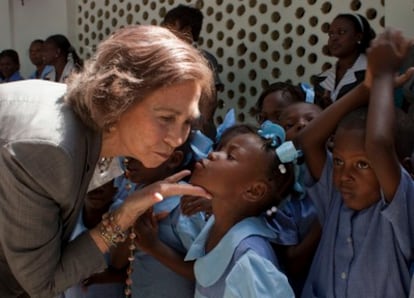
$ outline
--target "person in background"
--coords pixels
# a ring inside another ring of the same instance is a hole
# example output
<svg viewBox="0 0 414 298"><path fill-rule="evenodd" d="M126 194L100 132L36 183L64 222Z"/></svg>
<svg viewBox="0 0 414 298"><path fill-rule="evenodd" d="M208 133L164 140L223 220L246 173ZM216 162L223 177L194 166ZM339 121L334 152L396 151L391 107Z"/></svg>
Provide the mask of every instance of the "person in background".
<svg viewBox="0 0 414 298"><path fill-rule="evenodd" d="M20 69L20 63L18 54L15 50L11 49L7 49L0 52L0 67L1 79L0 83L4 83L22 80L24 80L19 71Z"/></svg>
<svg viewBox="0 0 414 298"><path fill-rule="evenodd" d="M53 66L54 70L47 74L44 79L53 81L58 82L64 82L70 74L74 71L80 71L83 66L83 62L76 52L76 51L69 41L65 36L60 34L50 36L45 40L43 48L43 54L44 64Z"/></svg>
<svg viewBox="0 0 414 298"><path fill-rule="evenodd" d="M299 87L286 82L276 82L271 84L265 89L262 92L256 102L255 106L256 120L260 124L267 120L279 124L279 118L281 114L282 110L291 104L305 101L305 96L303 90Z"/></svg>
<svg viewBox="0 0 414 298"><path fill-rule="evenodd" d="M88 61L82 71L72 73L65 84L42 80L26 80L0 85L0 118L2 123L0 133L0 276L0 297L55 297L71 286L97 272L103 271L107 266L104 255L113 247L133 237L128 230L143 212L165 197L177 195L210 196L204 189L188 184L176 184L191 172L186 170L140 189L127 197L119 208L104 215L97 226L86 230L74 239L70 240L84 203L85 196L95 169L105 172L114 157L125 156L140 160L147 168L156 167L165 161L187 139L193 122L199 115L199 101L211 99L213 79L211 70L199 51L163 27L138 25L121 28L99 45L93 58Z"/></svg>
<svg viewBox="0 0 414 298"><path fill-rule="evenodd" d="M194 7L180 4L167 12L161 24L162 26L166 27L174 32L184 40L195 46L199 39L204 16L200 10ZM221 80L219 74L219 64L215 56L211 53L204 49L198 48L207 60L214 74L215 95L212 101L209 102L205 101L203 106L200 107L202 115L200 119L199 129L208 137L213 140L215 139L216 129L214 122L214 116L217 106L218 92L222 92L224 89L224 85Z"/></svg>
<svg viewBox="0 0 414 298"><path fill-rule="evenodd" d="M375 37L375 33L366 18L358 14L339 14L334 19L330 25L328 33L328 44L327 44L329 55L337 58L335 65L322 73L313 77L313 82L315 94L315 102L323 108L325 108L333 102L340 98L364 80L365 72L367 64L365 53L370 44L371 40Z"/></svg>
<svg viewBox="0 0 414 298"><path fill-rule="evenodd" d="M53 67L51 65L47 65L44 63L43 54L43 49L44 41L40 39L36 39L31 42L29 49L29 57L31 62L36 68L36 69L29 77L29 79L44 79L46 75L53 71Z"/></svg>

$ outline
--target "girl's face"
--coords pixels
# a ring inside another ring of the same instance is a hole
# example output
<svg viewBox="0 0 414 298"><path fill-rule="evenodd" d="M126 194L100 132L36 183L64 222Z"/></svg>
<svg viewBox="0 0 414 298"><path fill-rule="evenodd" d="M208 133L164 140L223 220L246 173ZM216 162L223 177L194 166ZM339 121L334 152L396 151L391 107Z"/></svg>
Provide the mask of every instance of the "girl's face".
<svg viewBox="0 0 414 298"><path fill-rule="evenodd" d="M284 108L288 106L291 102L287 97L282 90L279 90L269 94L264 98L262 108L259 115L257 120L261 125L264 121L268 120L274 123L279 123L279 118L281 113Z"/></svg>
<svg viewBox="0 0 414 298"><path fill-rule="evenodd" d="M328 41L328 48L331 55L338 58L346 57L354 54L358 52L358 41L361 41L362 37L362 33L356 31L353 22L346 18L340 17L335 19L334 19L330 26L328 33L329 36Z"/></svg>
<svg viewBox="0 0 414 298"><path fill-rule="evenodd" d="M333 161L334 165L333 172L333 178L334 184L341 194L344 204L349 208L355 210L362 210L372 205L380 199L380 186L377 178L370 164L368 157L366 156L364 144L365 136L365 132L360 129L350 129L339 127L335 135L333 154Z"/></svg>
<svg viewBox="0 0 414 298"><path fill-rule="evenodd" d="M280 125L285 129L286 135L286 140L293 140L303 128L307 126L307 124L315 118L322 112L318 105L306 103L301 102L290 105L283 110L280 117Z"/></svg>
<svg viewBox="0 0 414 298"><path fill-rule="evenodd" d="M19 65L14 62L10 57L6 56L0 58L0 71L1 73L6 79L12 76L15 72L19 70Z"/></svg>
<svg viewBox="0 0 414 298"><path fill-rule="evenodd" d="M196 163L191 178L191 183L197 185L201 186L213 195L213 199L218 198L228 201L232 201L233 199L240 200L240 196L251 183L257 180L266 179L264 172L270 162L269 154L263 149L263 143L257 135L249 133L245 134L240 134L236 135L230 139L217 151L210 153L207 159L204 159ZM232 204L234 207L234 200Z"/></svg>
<svg viewBox="0 0 414 298"><path fill-rule="evenodd" d="M115 125L113 130L104 135L103 142L103 147L108 146L112 156L129 156L141 161L144 166L148 168L156 167L168 159L177 147L181 145L187 139L190 129L192 123L199 115L198 105L201 94L201 88L199 84L194 81L186 81L186 82L159 89L151 94L142 101L132 106L122 114L119 120Z"/></svg>
<svg viewBox="0 0 414 298"><path fill-rule="evenodd" d="M126 172L128 179L135 183L140 184L150 184L163 179L168 176L173 174L173 170L178 167L181 163L183 158L182 152L175 150L169 159L157 167L153 168L148 168L143 165L140 161L135 159L129 158L126 167Z"/></svg>
<svg viewBox="0 0 414 298"><path fill-rule="evenodd" d="M53 42L46 41L43 45L43 51L42 53L43 57L43 61L45 65L53 65L60 53L60 49L56 47L56 46Z"/></svg>
<svg viewBox="0 0 414 298"><path fill-rule="evenodd" d="M31 44L29 50L29 57L33 65L37 66L42 65L43 65L43 44L39 42L35 42Z"/></svg>

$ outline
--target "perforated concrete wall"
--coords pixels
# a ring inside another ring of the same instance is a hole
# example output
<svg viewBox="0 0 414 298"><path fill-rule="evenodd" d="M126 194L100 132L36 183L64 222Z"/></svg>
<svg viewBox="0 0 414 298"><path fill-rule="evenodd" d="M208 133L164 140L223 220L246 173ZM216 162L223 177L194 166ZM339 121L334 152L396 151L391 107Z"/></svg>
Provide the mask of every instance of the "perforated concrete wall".
<svg viewBox="0 0 414 298"><path fill-rule="evenodd" d="M330 66L333 60L324 54L327 37L326 32L329 24L338 13L358 13L366 17L376 32L380 32L384 26L384 0L338 0L334 1L316 0L261 0L205 0L197 1L153 0L78 0L76 20L77 43L81 57L88 58L93 54L97 44L116 29L129 24L159 24L168 10L179 4L193 5L201 9L204 15L204 21L199 46L214 54L221 66L220 77L225 86L225 91L219 94L219 106L215 116L216 123L220 123L228 109L234 107L239 122L254 122L252 115L252 107L263 89L271 83L278 81L309 82L312 75L317 74Z"/></svg>

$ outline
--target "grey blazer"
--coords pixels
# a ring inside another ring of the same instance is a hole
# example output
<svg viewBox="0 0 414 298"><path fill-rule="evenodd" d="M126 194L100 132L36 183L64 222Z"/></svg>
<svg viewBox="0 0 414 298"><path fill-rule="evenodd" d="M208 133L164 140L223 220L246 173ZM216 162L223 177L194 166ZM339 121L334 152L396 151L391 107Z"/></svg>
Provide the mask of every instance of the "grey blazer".
<svg viewBox="0 0 414 298"><path fill-rule="evenodd" d="M54 297L70 286L96 272L101 271L106 267L104 257L87 232L73 241L68 242L82 206L87 187L98 159L101 145L100 135L85 126L69 107L63 101L62 97L66 91L66 85L42 80L27 80L0 85L0 297L16 297L20 295L28 295L32 297Z"/></svg>

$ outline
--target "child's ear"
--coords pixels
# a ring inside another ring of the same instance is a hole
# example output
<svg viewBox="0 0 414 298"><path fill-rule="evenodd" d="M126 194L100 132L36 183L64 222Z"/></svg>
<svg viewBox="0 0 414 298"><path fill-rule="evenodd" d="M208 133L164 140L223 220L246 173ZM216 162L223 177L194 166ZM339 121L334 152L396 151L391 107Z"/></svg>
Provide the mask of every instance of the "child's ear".
<svg viewBox="0 0 414 298"><path fill-rule="evenodd" d="M169 159L168 164L168 168L173 169L175 169L182 164L184 158L184 154L181 150L177 150L173 152Z"/></svg>
<svg viewBox="0 0 414 298"><path fill-rule="evenodd" d="M268 186L265 182L261 181L256 181L249 185L244 194L245 199L248 201L252 202L256 202L262 200L267 192L268 188Z"/></svg>

